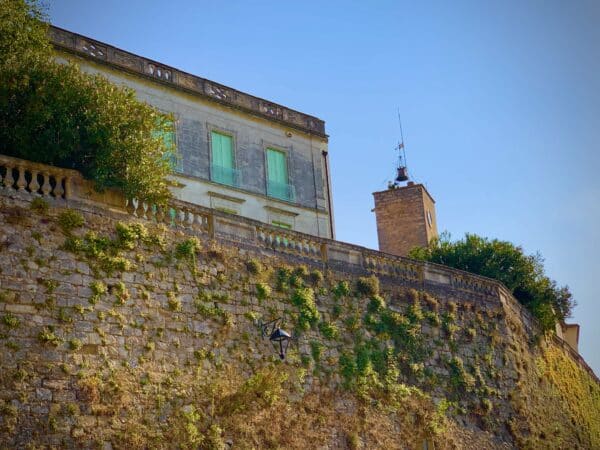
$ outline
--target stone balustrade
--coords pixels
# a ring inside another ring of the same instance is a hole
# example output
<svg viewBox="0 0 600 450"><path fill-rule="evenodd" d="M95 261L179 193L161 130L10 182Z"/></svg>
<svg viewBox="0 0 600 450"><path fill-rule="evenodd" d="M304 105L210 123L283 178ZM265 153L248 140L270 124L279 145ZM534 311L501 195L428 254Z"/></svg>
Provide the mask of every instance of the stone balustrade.
<svg viewBox="0 0 600 450"><path fill-rule="evenodd" d="M256 226L256 235L258 243L274 250L312 259L318 261L324 261L324 256L322 245L319 240L313 239L308 235L297 233L279 228L261 224Z"/></svg>
<svg viewBox="0 0 600 450"><path fill-rule="evenodd" d="M70 199L73 195L73 180L82 178L80 173L73 170L65 169L2 155L0 155L0 186L5 189L18 191L48 197L53 197L59 199Z"/></svg>

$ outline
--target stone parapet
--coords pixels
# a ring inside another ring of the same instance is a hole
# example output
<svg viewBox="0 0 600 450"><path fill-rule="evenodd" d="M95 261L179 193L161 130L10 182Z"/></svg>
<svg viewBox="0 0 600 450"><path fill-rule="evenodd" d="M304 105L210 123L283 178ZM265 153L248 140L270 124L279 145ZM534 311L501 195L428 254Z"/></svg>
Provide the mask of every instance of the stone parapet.
<svg viewBox="0 0 600 450"><path fill-rule="evenodd" d="M182 71L158 62L148 59L81 35L50 25L49 32L50 38L54 46L59 50L75 54L102 64L108 65L146 79L177 89L185 91L217 103L272 121L327 139L324 121L315 117L291 109L194 75Z"/></svg>
<svg viewBox="0 0 600 450"><path fill-rule="evenodd" d="M176 199L170 200L168 206L158 207L136 199L127 200L117 192L99 194L94 192L91 182L84 180L79 172L36 163L0 155L0 195L9 196L17 195L25 200L40 196L85 211L92 211L101 216L103 212L167 225L188 234L211 239L260 252L267 252L297 262L357 275L376 275L385 283L401 283L406 286L433 291L442 290L455 292L457 296L473 302L500 303L520 319L526 331L532 335L538 333L540 329L534 317L513 296L503 284L495 280L434 263L419 261L370 249L356 245L319 237L291 230L287 230L254 220L226 213ZM52 182L53 190L47 193L30 181L32 173L48 174L51 180L60 180L63 187L75 180L74 188L60 190L61 183ZM560 345L597 380L596 376L580 355L556 335L553 339Z"/></svg>

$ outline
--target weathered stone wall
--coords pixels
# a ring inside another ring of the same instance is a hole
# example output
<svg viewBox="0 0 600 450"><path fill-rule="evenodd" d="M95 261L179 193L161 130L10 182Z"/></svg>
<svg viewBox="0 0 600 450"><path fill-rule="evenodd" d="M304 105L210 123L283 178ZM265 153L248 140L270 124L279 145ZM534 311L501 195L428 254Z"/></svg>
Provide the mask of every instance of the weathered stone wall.
<svg viewBox="0 0 600 450"><path fill-rule="evenodd" d="M124 448L419 448L426 439L440 448L594 448L599 445L600 393L596 380L560 347L535 336L535 327L506 294L484 289L466 289L442 282L449 274L431 267L426 278L381 274L378 282L367 268L329 258L307 258L300 252L278 253L220 225L221 233L199 232L182 220L167 226L78 201L49 200L50 207L25 193L3 191L0 200L0 448ZM280 317L297 338L283 363L261 335L256 322ZM560 377L566 366L569 378Z"/></svg>
<svg viewBox="0 0 600 450"><path fill-rule="evenodd" d="M412 184L405 186L374 193L376 219L378 236L379 250L388 253L405 257L413 247L426 247L431 239L438 236L435 206L433 201L422 184Z"/></svg>

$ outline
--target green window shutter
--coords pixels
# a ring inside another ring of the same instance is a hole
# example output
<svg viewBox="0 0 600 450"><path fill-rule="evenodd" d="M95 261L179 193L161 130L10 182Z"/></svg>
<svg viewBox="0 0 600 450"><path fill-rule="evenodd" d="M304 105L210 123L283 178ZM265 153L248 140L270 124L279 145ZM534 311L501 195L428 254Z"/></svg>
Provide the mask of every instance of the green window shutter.
<svg viewBox="0 0 600 450"><path fill-rule="evenodd" d="M280 151L268 148L267 151L267 195L284 200L290 201L294 199L293 189L289 184L287 162L287 158L285 153Z"/></svg>
<svg viewBox="0 0 600 450"><path fill-rule="evenodd" d="M286 156L283 152L271 149L267 149L268 180L275 183L286 184L288 183L288 177Z"/></svg>
<svg viewBox="0 0 600 450"><path fill-rule="evenodd" d="M212 169L211 174L212 180L222 184L234 185L234 169L233 140L231 136L230 136L213 131L211 132L212 152Z"/></svg>

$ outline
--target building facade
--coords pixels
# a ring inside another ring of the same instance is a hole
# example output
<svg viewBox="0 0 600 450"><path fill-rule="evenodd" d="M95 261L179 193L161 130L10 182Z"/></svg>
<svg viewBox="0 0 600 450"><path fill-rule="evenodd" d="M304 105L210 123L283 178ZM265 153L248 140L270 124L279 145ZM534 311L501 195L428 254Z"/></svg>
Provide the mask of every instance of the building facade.
<svg viewBox="0 0 600 450"><path fill-rule="evenodd" d="M75 33L51 26L50 35L57 53L56 60L74 62L88 73L100 73L116 84L122 84L134 89L139 99L175 117L173 138L178 151L175 176L178 186L173 189L175 197L188 202L247 217L277 226L327 238L335 238L328 161L328 139L323 121L317 118L204 79Z"/></svg>

